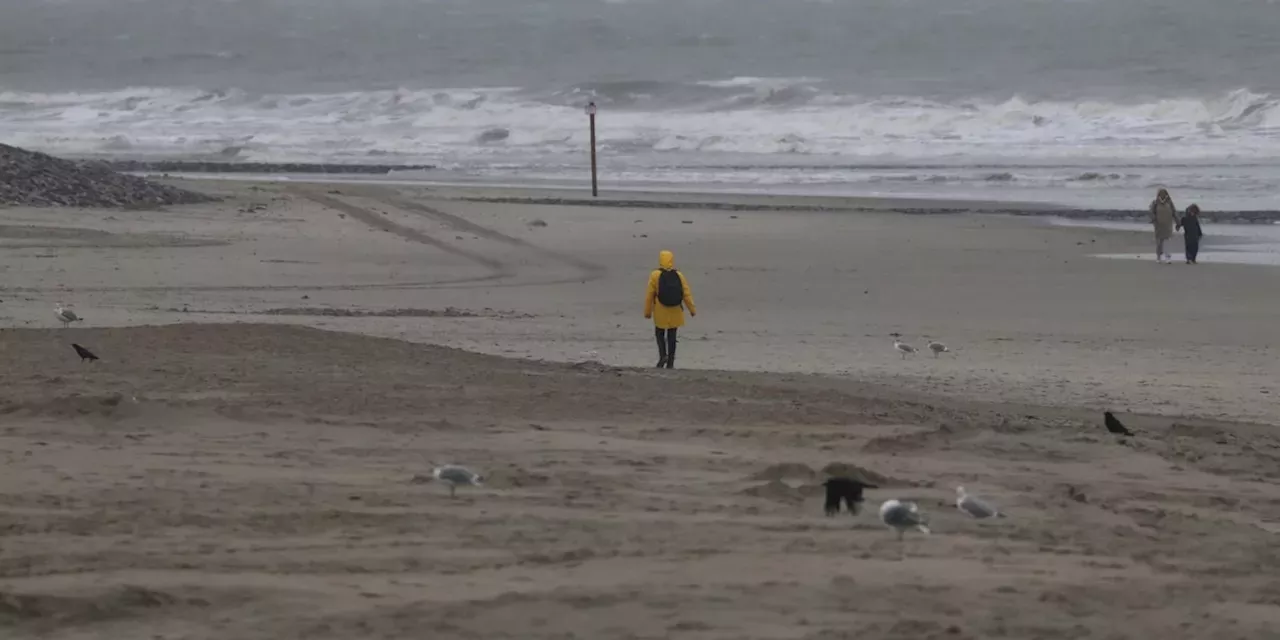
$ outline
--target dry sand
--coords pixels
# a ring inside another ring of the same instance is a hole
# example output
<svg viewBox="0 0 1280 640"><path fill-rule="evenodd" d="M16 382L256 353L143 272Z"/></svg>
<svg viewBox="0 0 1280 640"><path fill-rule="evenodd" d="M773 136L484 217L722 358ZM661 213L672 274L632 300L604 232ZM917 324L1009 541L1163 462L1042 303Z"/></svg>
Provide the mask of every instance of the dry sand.
<svg viewBox="0 0 1280 640"><path fill-rule="evenodd" d="M0 419L0 634L7 638L868 638L1273 638L1280 634L1280 497L1275 395L1280 307L1272 268L1205 264L1198 267L1093 259L1087 254L1146 249L1146 235L1050 228L1032 219L807 211L587 207L463 201L529 195L460 189L241 184L213 183L230 201L155 212L0 210L0 323ZM639 315L643 280L659 249L670 248L692 282L701 312L683 334L679 371L652 371L652 333ZM829 463L850 464L886 478L860 517L823 518L817 485ZM916 498L933 519L934 536L911 536L903 550L872 514L886 497ZM488 472L492 481L451 501L443 487L416 481L434 462L463 462ZM992 524L969 521L951 506L955 483L998 503L1013 517ZM944 339L955 353L899 360L888 333ZM1117 409L1140 437L1118 442L1100 428L1100 409ZM87 321L60 330L51 307L70 302ZM808 206L813 200L718 198L743 205ZM86 344L104 359L81 365L68 343Z"/></svg>

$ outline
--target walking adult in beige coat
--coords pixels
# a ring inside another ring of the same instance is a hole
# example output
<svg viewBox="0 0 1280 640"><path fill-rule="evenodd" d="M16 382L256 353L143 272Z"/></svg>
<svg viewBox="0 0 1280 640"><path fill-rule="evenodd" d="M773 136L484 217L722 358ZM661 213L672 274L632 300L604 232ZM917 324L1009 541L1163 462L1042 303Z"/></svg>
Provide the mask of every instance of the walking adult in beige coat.
<svg viewBox="0 0 1280 640"><path fill-rule="evenodd" d="M1167 190L1161 187L1158 191L1156 199L1149 206L1150 218L1153 225L1156 239L1156 257L1158 262L1171 262L1171 255L1165 251L1165 242L1172 237L1177 219L1176 208Z"/></svg>

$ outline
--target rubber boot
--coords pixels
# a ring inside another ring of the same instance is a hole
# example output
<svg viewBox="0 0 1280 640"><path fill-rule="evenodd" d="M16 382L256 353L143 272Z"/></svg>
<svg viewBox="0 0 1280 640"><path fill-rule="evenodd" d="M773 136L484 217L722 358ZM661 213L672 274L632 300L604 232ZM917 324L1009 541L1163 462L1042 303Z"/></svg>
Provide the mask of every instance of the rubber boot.
<svg viewBox="0 0 1280 640"><path fill-rule="evenodd" d="M659 352L659 360L655 368L663 368L664 366L668 366L668 354L665 333L662 329L655 329L655 334Z"/></svg>

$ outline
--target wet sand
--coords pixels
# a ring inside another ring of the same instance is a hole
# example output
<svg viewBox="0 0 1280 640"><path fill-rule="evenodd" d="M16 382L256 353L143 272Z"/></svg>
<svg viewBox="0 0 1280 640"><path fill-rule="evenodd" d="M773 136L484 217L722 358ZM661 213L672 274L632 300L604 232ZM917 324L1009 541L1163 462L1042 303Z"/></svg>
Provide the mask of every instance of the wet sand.
<svg viewBox="0 0 1280 640"><path fill-rule="evenodd" d="M1195 267L1090 258L1091 254L1144 250L1146 234L1050 226L1027 218L805 210L805 199L719 199L791 210L526 205L513 200L535 193L224 183L203 185L231 196L227 202L154 212L0 209L0 355L7 365L0 373L0 625L7 637L362 638L883 638L1274 637L1280 627L1275 534L1280 528L1275 399L1280 308L1270 267L1205 264ZM678 371L652 371L652 333L639 313L645 275L662 247L674 250L701 310L683 333ZM880 481L861 516L822 517L817 485L831 463L852 465ZM886 497L915 498L931 516L934 536L910 536L903 547L875 520L874 507ZM487 487L449 493L420 477L443 461L471 463L491 476ZM969 521L951 505L955 483L996 501L1014 517L989 524ZM891 331L922 347L926 337L946 341L953 353L902 360L891 348ZM1140 435L1117 441L1100 428L1100 410L1113 407ZM51 308L71 302L86 322L58 329ZM98 351L101 362L80 364L68 342Z"/></svg>

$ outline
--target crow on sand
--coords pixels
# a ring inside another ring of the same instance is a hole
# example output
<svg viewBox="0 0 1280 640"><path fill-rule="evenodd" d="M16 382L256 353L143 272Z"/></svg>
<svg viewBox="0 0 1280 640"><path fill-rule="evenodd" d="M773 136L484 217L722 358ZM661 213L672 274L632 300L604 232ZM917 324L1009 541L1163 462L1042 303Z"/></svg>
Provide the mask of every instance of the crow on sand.
<svg viewBox="0 0 1280 640"><path fill-rule="evenodd" d="M72 345L77 354L81 357L82 363L86 361L96 361L100 358L81 345L72 343Z"/></svg>
<svg viewBox="0 0 1280 640"><path fill-rule="evenodd" d="M1121 423L1110 411L1105 411L1104 422L1107 429L1112 434L1128 436L1133 436L1134 434Z"/></svg>
<svg viewBox="0 0 1280 640"><path fill-rule="evenodd" d="M863 488L878 488L874 485L867 484L853 478L843 477L828 478L824 483L826 494L824 509L827 516L833 516L839 513L841 501L843 500L848 511L855 515L859 513L861 504L864 500L863 495Z"/></svg>

